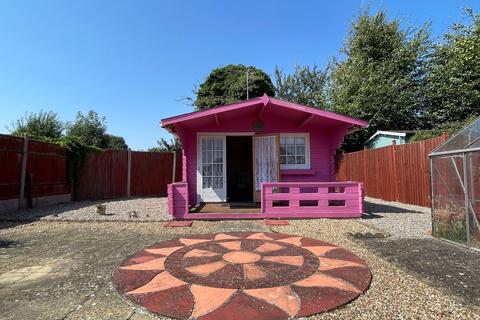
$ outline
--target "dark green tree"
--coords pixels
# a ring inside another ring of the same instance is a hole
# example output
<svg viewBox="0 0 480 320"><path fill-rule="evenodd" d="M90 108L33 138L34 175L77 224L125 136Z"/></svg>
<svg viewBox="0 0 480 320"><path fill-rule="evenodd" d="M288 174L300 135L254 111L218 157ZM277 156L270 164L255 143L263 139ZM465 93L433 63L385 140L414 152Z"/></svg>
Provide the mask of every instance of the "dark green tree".
<svg viewBox="0 0 480 320"><path fill-rule="evenodd" d="M292 102L306 105L323 109L328 109L326 103L326 92L325 92L328 76L327 70L319 70L315 64L314 67L294 65L294 73L290 75L285 74L279 67L276 67L274 75L275 77L275 86L276 96L281 99Z"/></svg>
<svg viewBox="0 0 480 320"><path fill-rule="evenodd" d="M157 146L151 148L147 151L154 152L177 151L181 151L182 147L180 142L177 137L175 137L169 141L163 138L157 141Z"/></svg>
<svg viewBox="0 0 480 320"><path fill-rule="evenodd" d="M401 28L399 20L388 20L385 12L381 11L372 16L364 10L353 23L344 47L341 52L345 55L343 60L333 60L331 75L329 82L328 94L333 110L369 121L369 128L358 132L347 138L343 149L348 151L361 149L365 140L372 134L378 130L407 129L418 129L424 126L425 103L424 92L428 67L428 56L431 46L429 38L429 27L425 25L416 30L405 30Z"/></svg>
<svg viewBox="0 0 480 320"><path fill-rule="evenodd" d="M473 114L480 115L480 15L475 13L471 10L467 10L468 23L455 23L445 36L443 42L435 46L427 86L427 96L430 125L434 128L438 128L450 123L462 122Z"/></svg>
<svg viewBox="0 0 480 320"><path fill-rule="evenodd" d="M10 130L12 135L22 136L24 134L28 135L31 138L41 140L52 141L60 138L64 129L64 125L58 118L57 113L50 111L46 112L42 110L38 113L30 113L12 123L12 128Z"/></svg>
<svg viewBox="0 0 480 320"><path fill-rule="evenodd" d="M248 72L248 86L249 98L253 98L261 96L265 93L270 96L274 96L275 92L270 76L261 70L252 66L236 65L230 65L218 68L213 70L202 84L198 88L195 92L196 98L193 104L197 110L202 110L211 108L215 106L233 103L247 99L247 70Z"/></svg>
<svg viewBox="0 0 480 320"><path fill-rule="evenodd" d="M72 123L68 123L66 133L68 137L75 138L82 143L89 146L93 146L101 148L105 147L107 143L106 134L107 127L106 122L106 118L99 116L97 112L90 110L86 115L79 111L76 116L76 120Z"/></svg>
<svg viewBox="0 0 480 320"><path fill-rule="evenodd" d="M128 149L128 145L126 143L124 138L120 136L110 135L112 134L107 134L105 138L106 140L105 144L105 148L112 149Z"/></svg>
<svg viewBox="0 0 480 320"><path fill-rule="evenodd" d="M112 135L107 133L106 117L101 117L96 111L91 110L86 115L79 111L76 116L76 120L72 123L68 123L66 133L67 137L75 139L75 140L88 146L92 146L100 148L123 149L127 149L128 147L123 137Z"/></svg>

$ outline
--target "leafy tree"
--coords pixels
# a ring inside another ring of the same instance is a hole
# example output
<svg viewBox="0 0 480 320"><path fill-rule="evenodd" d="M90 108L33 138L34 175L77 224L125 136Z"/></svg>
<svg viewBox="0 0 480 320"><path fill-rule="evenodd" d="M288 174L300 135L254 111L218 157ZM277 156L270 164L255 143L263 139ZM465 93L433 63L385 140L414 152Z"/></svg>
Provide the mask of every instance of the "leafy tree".
<svg viewBox="0 0 480 320"><path fill-rule="evenodd" d="M58 118L58 114L52 111L44 112L43 110L38 113L30 113L12 123L12 129L10 129L12 135L20 136L25 134L34 139L51 141L60 138L64 129L64 125Z"/></svg>
<svg viewBox="0 0 480 320"><path fill-rule="evenodd" d="M437 124L435 128L431 130L423 130L419 131L412 136L410 138L408 142L412 142L424 140L440 136L445 133L449 136L452 136L461 130L475 121L479 116L475 114L472 114L464 120L462 120L451 122Z"/></svg>
<svg viewBox="0 0 480 320"><path fill-rule="evenodd" d="M291 75L287 75L277 66L275 70L275 89L277 97L288 101L320 108L327 109L325 92L328 76L327 70L319 70L315 64L314 67L294 65L294 73Z"/></svg>
<svg viewBox="0 0 480 320"><path fill-rule="evenodd" d="M480 114L480 14L474 14L472 10L467 10L467 15L471 23L458 23L454 24L451 29L444 37L443 43L435 45L427 87L427 96L430 125L435 128L451 122L462 122L472 114Z"/></svg>
<svg viewBox="0 0 480 320"><path fill-rule="evenodd" d="M81 112L77 113L75 122L68 124L66 133L68 137L75 137L79 141L84 144L89 146L93 146L97 147L102 148L106 147L107 143L107 136L106 132L107 128L106 123L106 117L100 117L95 111L91 110L85 115Z"/></svg>
<svg viewBox="0 0 480 320"><path fill-rule="evenodd" d="M85 115L81 112L77 113L75 122L67 124L67 128L66 133L67 137L74 139L80 143L99 148L122 149L127 149L128 147L123 137L112 135L107 133L106 117L99 116L97 112L91 110Z"/></svg>
<svg viewBox="0 0 480 320"><path fill-rule="evenodd" d="M233 103L247 98L247 70L248 72L248 84L249 98L259 97L266 93L267 95L274 96L275 92L271 79L266 73L259 69L251 66L237 65L230 65L218 68L213 70L206 79L195 92L196 98L193 104L197 110L209 109L215 106Z"/></svg>
<svg viewBox="0 0 480 320"><path fill-rule="evenodd" d="M423 26L417 30L405 30L401 29L399 20L389 21L382 10L372 17L364 10L353 23L345 45L341 52L346 56L342 61L333 60L328 92L330 102L334 110L343 113L369 121L369 128L352 135L347 139L344 148L348 151L361 149L366 138L378 130L407 129L417 129L423 127L423 117L425 113L424 91L428 61L427 57L430 47L428 26Z"/></svg>
<svg viewBox="0 0 480 320"><path fill-rule="evenodd" d="M162 138L161 139L157 141L157 147L155 147L148 149L148 151L153 152L177 151L181 151L182 147L180 142L177 137L173 137L175 138L168 141Z"/></svg>
<svg viewBox="0 0 480 320"><path fill-rule="evenodd" d="M128 149L128 145L126 143L124 138L122 137L109 134L107 134L105 138L106 138L105 148L112 149Z"/></svg>

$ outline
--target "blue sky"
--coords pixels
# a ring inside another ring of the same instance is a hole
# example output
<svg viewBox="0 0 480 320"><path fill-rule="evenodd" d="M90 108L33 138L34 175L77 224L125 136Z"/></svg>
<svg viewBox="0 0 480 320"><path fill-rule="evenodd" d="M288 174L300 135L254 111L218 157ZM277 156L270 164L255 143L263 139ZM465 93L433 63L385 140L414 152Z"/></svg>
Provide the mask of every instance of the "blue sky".
<svg viewBox="0 0 480 320"><path fill-rule="evenodd" d="M8 133L7 126L28 112L37 112L42 109L56 111L62 120L73 120L77 111L95 110L100 114L106 116L110 133L123 136L132 149L145 149L155 145L158 138L170 136L157 124L161 118L192 111L192 107L178 99L190 95L194 84L201 83L213 68L231 63L257 66L272 75L276 65L289 72L295 64L324 66L332 56L337 55L348 32L350 23L361 6L368 2L373 13L381 7L391 16L403 19L405 26L416 27L431 20L433 36L440 37L454 21L462 18L462 8L469 7L480 10L478 1L302 1L146 1L109 1L105 0L61 1L42 1L0 0L0 133Z"/></svg>

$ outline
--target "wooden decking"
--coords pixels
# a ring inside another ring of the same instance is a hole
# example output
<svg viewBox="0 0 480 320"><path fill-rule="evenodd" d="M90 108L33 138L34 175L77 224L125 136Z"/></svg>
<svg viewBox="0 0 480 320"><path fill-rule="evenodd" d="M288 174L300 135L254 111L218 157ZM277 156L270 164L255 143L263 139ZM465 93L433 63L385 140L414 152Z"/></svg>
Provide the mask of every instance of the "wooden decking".
<svg viewBox="0 0 480 320"><path fill-rule="evenodd" d="M260 213L261 211L260 204L252 203L201 203L201 204L190 209L190 213L222 213L226 214L233 213Z"/></svg>

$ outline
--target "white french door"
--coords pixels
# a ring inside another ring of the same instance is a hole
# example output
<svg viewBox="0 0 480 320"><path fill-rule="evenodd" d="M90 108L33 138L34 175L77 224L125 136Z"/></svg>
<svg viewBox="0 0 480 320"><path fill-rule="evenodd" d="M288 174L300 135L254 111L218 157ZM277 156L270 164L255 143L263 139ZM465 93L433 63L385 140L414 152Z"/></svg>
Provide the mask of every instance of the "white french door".
<svg viewBox="0 0 480 320"><path fill-rule="evenodd" d="M199 136L198 142L197 173L197 191L200 202L222 202L226 201L226 136Z"/></svg>
<svg viewBox="0 0 480 320"><path fill-rule="evenodd" d="M279 134L266 134L264 135L255 135L253 139L254 143L253 147L254 159L254 201L259 203L260 199L261 182L278 182L280 177L279 156Z"/></svg>

